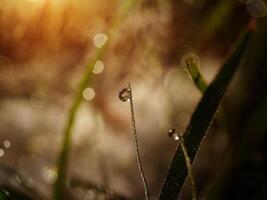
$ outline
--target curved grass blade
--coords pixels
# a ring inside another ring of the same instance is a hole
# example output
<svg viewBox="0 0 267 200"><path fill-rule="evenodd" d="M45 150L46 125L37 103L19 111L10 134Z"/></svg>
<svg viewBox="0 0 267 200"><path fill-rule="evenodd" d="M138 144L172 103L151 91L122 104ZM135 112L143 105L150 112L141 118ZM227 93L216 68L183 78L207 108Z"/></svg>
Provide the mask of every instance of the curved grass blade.
<svg viewBox="0 0 267 200"><path fill-rule="evenodd" d="M246 32L246 33L231 56L223 66L212 83L208 87L204 95L193 114L190 122L184 134L185 138L184 143L191 161L193 161L195 157L202 140L204 138L205 134L212 122L219 105L229 84L235 73L238 67L240 61L245 52L249 39L251 35L251 32ZM160 196L160 200L177 200L187 175L187 168L186 163L181 147L178 146L178 148L170 165L162 188Z"/></svg>
<svg viewBox="0 0 267 200"><path fill-rule="evenodd" d="M102 55L103 51L106 48L102 47L102 49L98 51L94 57L89 64L87 69L81 82L79 86L76 94L74 98L73 103L69 112L64 132L64 136L62 148L59 158L58 165L58 174L57 179L54 186L54 191L53 196L55 200L59 200L62 199L63 192L66 180L67 172L68 159L69 157L70 149L72 137L72 131L78 109L82 101L82 93L83 91L87 86L92 75L92 71L95 63Z"/></svg>
<svg viewBox="0 0 267 200"><path fill-rule="evenodd" d="M59 156L58 165L58 175L54 186L53 197L54 200L60 200L64 198L62 198L65 186L67 174L67 170L68 162L70 151L72 136L72 131L78 109L82 101L82 95L83 91L89 83L91 79L93 67L97 60L99 60L107 49L107 41L105 45L100 48L95 54L89 62L88 66L80 83L75 96L71 107L69 112L66 124L64 131L63 141L61 151ZM114 19L112 23L111 27L107 35L109 37L114 29L116 28L123 16L130 8L133 3L133 0L125 0L121 6L121 9L118 15Z"/></svg>

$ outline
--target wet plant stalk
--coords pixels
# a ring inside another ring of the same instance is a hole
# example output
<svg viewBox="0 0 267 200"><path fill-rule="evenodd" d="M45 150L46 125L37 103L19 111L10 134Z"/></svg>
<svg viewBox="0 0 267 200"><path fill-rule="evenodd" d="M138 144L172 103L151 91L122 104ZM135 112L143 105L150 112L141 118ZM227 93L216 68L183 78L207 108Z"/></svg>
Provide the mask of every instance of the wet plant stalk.
<svg viewBox="0 0 267 200"><path fill-rule="evenodd" d="M191 165L191 161L190 157L189 157L184 143L184 139L182 135L181 136L180 132L177 132L179 137L181 147L185 160L187 168L189 178L191 183L192 191L192 200L197 200L197 191L194 178Z"/></svg>
<svg viewBox="0 0 267 200"><path fill-rule="evenodd" d="M136 154L137 162L141 178L143 183L145 196L146 200L150 200L149 190L147 182L145 177L144 172L141 161L140 154L139 145L138 143L137 132L135 118L134 108L133 104L133 100L132 91L130 83L128 85L130 93L130 101L131 119L133 131L134 141L135 142Z"/></svg>

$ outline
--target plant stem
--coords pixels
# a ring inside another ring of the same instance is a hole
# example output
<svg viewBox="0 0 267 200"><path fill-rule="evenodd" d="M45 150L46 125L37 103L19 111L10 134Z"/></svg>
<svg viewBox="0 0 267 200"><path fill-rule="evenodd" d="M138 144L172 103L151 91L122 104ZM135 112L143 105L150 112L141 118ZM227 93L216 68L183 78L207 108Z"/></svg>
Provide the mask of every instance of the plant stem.
<svg viewBox="0 0 267 200"><path fill-rule="evenodd" d="M135 142L136 154L137 162L141 178L143 183L145 196L146 200L149 200L150 198L148 185L145 177L143 168L141 162L139 146L138 142L137 133L135 118L134 110L133 101L132 91L130 83L129 84L128 86L130 90L130 101L131 119L133 131L134 141Z"/></svg>
<svg viewBox="0 0 267 200"><path fill-rule="evenodd" d="M197 200L197 191L194 179L193 172L192 174L191 160L189 156L188 155L186 148L184 144L184 139L182 135L181 136L180 132L177 132L179 137L181 147L183 152L187 167L188 175L191 182L192 190L192 200Z"/></svg>

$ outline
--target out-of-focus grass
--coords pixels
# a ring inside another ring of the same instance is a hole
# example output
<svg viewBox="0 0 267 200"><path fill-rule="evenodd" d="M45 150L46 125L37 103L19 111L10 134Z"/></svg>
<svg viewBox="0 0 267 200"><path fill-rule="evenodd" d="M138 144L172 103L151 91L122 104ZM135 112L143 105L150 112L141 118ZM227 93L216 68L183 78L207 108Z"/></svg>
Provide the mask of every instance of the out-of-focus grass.
<svg viewBox="0 0 267 200"><path fill-rule="evenodd" d="M73 103L70 110L64 132L62 149L59 157L58 170L58 174L56 182L54 188L54 199L62 199L62 197L66 180L67 172L68 160L70 151L72 136L72 130L75 120L76 115L83 98L82 94L84 90L87 86L90 80L95 62L99 59L104 51L102 50L106 49L103 46L103 48L99 50L90 62L82 80L79 86L75 97L74 98Z"/></svg>
<svg viewBox="0 0 267 200"><path fill-rule="evenodd" d="M206 17L204 20L203 34L205 35L205 38L208 38L214 35L218 29L222 27L223 23L227 22L231 16L232 10L233 12L234 7L237 2L233 0L220 0L215 6L209 14L208 13Z"/></svg>
<svg viewBox="0 0 267 200"><path fill-rule="evenodd" d="M58 167L58 172L57 179L55 183L54 188L53 198L56 200L61 200L63 197L64 190L67 178L67 173L68 161L70 152L72 136L72 132L73 126L75 122L75 118L83 97L83 91L88 85L91 79L93 69L95 64L97 60L101 59L107 48L107 41L95 54L91 59L78 87L76 94L73 99L73 103L71 107L69 112L68 117L64 131L62 148L59 156ZM115 17L109 30L107 34L108 40L110 40L112 32L116 27L119 23L123 16L130 8L133 2L132 0L128 0L123 2L119 11L119 15Z"/></svg>
<svg viewBox="0 0 267 200"><path fill-rule="evenodd" d="M197 107L186 130L184 134L185 138L185 146L188 152L189 157L193 160L195 157L197 152L206 132L211 124L214 118L219 105L229 84L235 73L243 56L251 34L251 32L247 32L238 45L235 51L232 55L226 62L223 66L214 80L209 86L203 97ZM160 200L175 200L178 198L188 172L185 159L182 150L178 147L167 173L161 192L160 196Z"/></svg>

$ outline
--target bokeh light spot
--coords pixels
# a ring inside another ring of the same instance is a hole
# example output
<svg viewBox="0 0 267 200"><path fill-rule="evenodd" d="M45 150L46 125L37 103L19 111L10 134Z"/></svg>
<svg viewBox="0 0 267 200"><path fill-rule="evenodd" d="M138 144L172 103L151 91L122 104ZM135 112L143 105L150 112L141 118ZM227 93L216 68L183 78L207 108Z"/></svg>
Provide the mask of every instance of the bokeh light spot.
<svg viewBox="0 0 267 200"><path fill-rule="evenodd" d="M95 74L99 74L103 72L104 70L104 63L102 61L98 60L98 62L97 60L94 66L93 73Z"/></svg>
<svg viewBox="0 0 267 200"><path fill-rule="evenodd" d="M108 39L108 36L106 34L102 33L99 33L95 35L93 39L94 44L97 48L101 48L106 43Z"/></svg>
<svg viewBox="0 0 267 200"><path fill-rule="evenodd" d="M95 96L95 92L94 89L90 88L86 88L85 90L84 88L83 95L84 99L89 100L87 101L93 100Z"/></svg>
<svg viewBox="0 0 267 200"><path fill-rule="evenodd" d="M11 146L11 142L8 140L4 140L3 144L6 149L10 148Z"/></svg>
<svg viewBox="0 0 267 200"><path fill-rule="evenodd" d="M56 170L52 168L46 167L45 167L41 170L41 174L43 178L46 182L50 184L54 183L55 179L56 181L57 174Z"/></svg>
<svg viewBox="0 0 267 200"><path fill-rule="evenodd" d="M5 153L3 149L1 147L0 149L0 157L3 157Z"/></svg>

